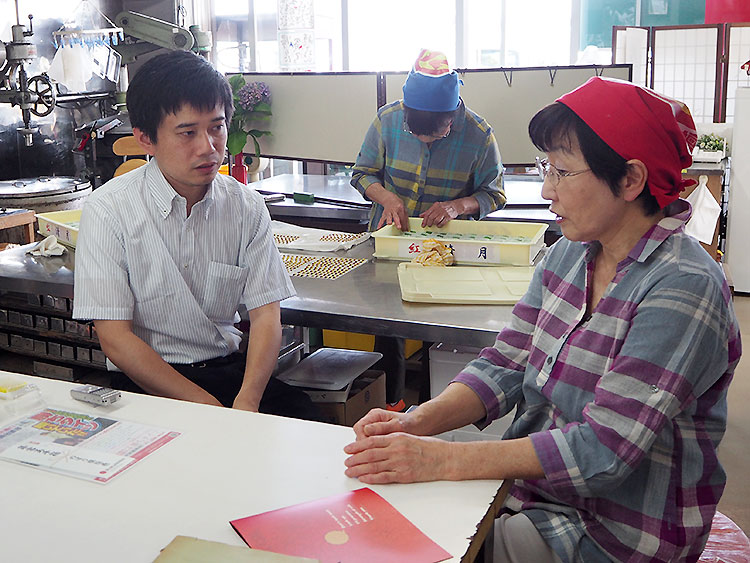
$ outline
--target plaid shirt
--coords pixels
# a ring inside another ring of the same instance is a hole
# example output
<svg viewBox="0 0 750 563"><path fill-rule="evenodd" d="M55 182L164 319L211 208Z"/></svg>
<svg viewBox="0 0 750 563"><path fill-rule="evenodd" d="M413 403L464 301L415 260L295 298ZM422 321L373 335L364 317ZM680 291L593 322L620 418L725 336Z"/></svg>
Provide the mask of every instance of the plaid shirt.
<svg viewBox="0 0 750 563"><path fill-rule="evenodd" d="M690 214L688 203L679 200L667 209L672 214L650 229L622 262L589 320L583 319L599 243L575 243L562 238L550 250L536 271L528 292L515 308L512 323L498 335L495 346L486 349L454 379L472 387L486 405L487 417L480 426L517 408L515 419L504 438L530 437L547 478L536 480L516 480L505 506L512 511L524 511L562 561L696 561L702 552L726 478L715 452L726 428L727 390L741 353L740 336L727 284L720 268L682 228Z"/></svg>
<svg viewBox="0 0 750 563"><path fill-rule="evenodd" d="M433 142L429 147L404 129L404 108L401 100L381 107L367 133L353 170L351 184L364 196L366 189L374 183L379 183L402 198L408 215L414 217L429 209L435 203L473 195L479 203L478 219L503 206L506 200L502 186L502 168L498 146L492 128L485 120L461 104L448 136ZM384 209L381 205L374 203L370 215L369 230L375 230Z"/></svg>

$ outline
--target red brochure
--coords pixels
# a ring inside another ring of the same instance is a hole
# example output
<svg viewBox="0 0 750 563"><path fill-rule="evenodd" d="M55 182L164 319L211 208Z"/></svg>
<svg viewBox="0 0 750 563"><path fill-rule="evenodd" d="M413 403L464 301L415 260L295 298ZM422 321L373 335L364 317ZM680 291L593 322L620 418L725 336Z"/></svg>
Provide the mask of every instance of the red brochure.
<svg viewBox="0 0 750 563"><path fill-rule="evenodd" d="M231 521L231 525L250 547L285 554L319 559L323 563L403 561L433 563L449 559L451 555L425 535L383 498L367 487L348 492Z"/></svg>

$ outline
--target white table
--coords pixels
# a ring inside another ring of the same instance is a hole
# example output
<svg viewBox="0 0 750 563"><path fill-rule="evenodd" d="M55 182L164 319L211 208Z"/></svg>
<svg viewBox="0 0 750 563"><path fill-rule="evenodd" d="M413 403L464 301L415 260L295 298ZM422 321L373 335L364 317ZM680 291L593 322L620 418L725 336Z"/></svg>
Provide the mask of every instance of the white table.
<svg viewBox="0 0 750 563"><path fill-rule="evenodd" d="M230 520L359 488L364 485L344 475L344 446L355 438L351 428L284 418L128 393L111 408L98 408L69 398L70 383L28 376L20 376L34 381L41 389L46 403L80 412L160 426L183 434L106 484L94 483L0 460L0 557L3 561L46 562L151 562L177 534L238 545L245 545L229 524ZM475 557L501 503L500 480L370 486L427 535L454 556L453 561Z"/></svg>

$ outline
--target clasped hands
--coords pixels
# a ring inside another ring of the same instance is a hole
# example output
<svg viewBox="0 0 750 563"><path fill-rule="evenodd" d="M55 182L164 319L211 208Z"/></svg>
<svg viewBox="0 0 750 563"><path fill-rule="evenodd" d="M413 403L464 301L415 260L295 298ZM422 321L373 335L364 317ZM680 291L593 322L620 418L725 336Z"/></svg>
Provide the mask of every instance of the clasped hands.
<svg viewBox="0 0 750 563"><path fill-rule="evenodd" d="M418 435L418 422L416 413L399 413L378 409L374 409L354 425L356 441L346 446L344 450L349 456L345 462L346 467L345 474L368 484L405 483L451 479L452 455L451 443L434 438Z"/></svg>

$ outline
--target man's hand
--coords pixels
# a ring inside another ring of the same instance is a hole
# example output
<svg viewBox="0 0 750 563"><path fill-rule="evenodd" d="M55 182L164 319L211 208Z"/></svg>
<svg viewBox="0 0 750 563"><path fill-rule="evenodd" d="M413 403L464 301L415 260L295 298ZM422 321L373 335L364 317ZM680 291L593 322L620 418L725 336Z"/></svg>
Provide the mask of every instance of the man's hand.
<svg viewBox="0 0 750 563"><path fill-rule="evenodd" d="M387 224L393 224L402 231L408 230L409 226L408 216L403 202L399 196L391 192L385 192L380 201L384 208L378 225L378 229Z"/></svg>
<svg viewBox="0 0 750 563"><path fill-rule="evenodd" d="M443 227L451 220L464 213L457 199L452 201L438 202L434 203L428 210L419 215L423 220L422 227L428 227L432 226Z"/></svg>
<svg viewBox="0 0 750 563"><path fill-rule="evenodd" d="M347 445L343 450L350 455L345 462L347 468L345 472L346 476L359 479L363 483L372 484L395 483L407 483L451 479L453 459L452 452L452 443L429 437L419 437L403 433L396 433L369 437Z"/></svg>
<svg viewBox="0 0 750 563"><path fill-rule="evenodd" d="M183 376L161 358L149 345L134 334L131 320L95 320L94 322L102 349L109 359L131 379L144 390L151 394L166 397L217 406L221 406L220 402L212 395L193 382Z"/></svg>
<svg viewBox="0 0 750 563"><path fill-rule="evenodd" d="M259 408L259 403L260 401L249 396L249 394L244 394L240 392L236 397L231 408L253 412L258 412Z"/></svg>

